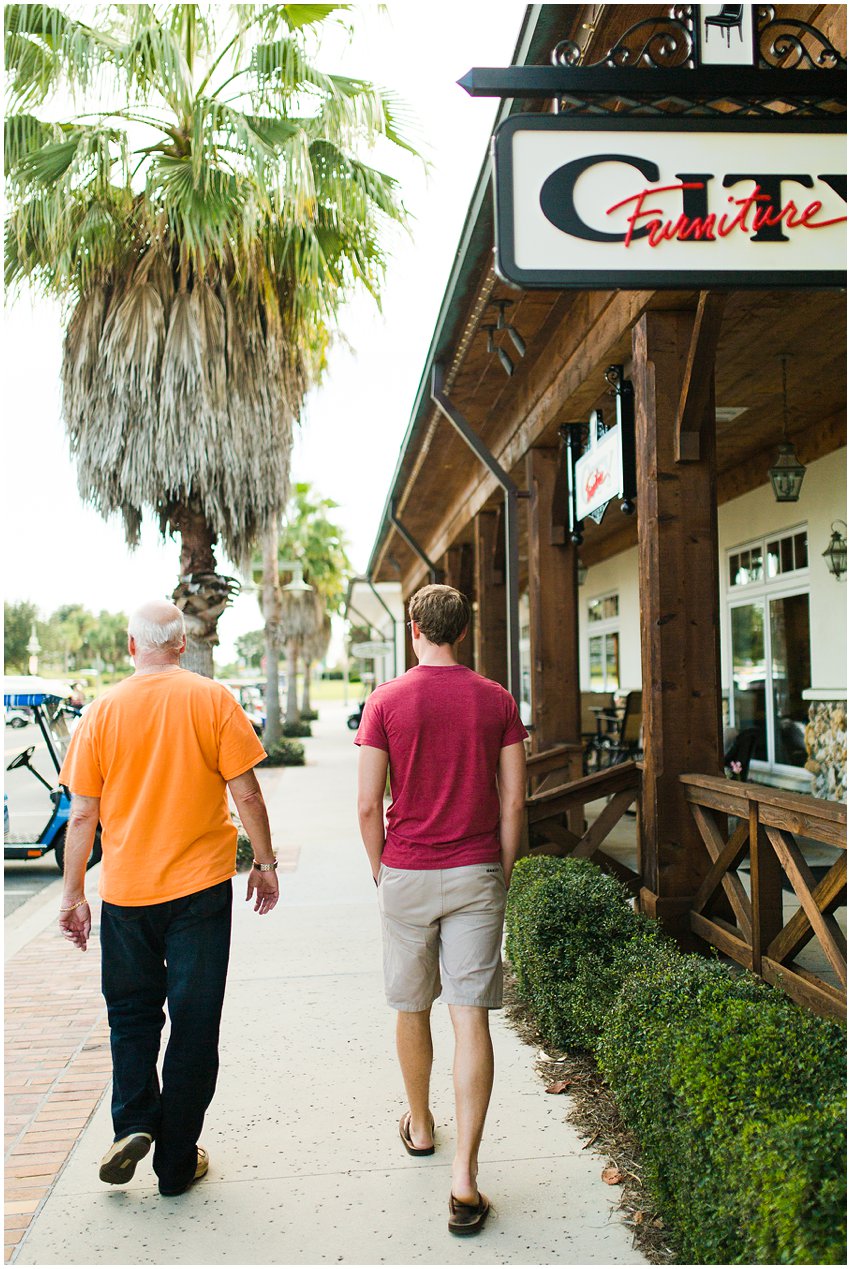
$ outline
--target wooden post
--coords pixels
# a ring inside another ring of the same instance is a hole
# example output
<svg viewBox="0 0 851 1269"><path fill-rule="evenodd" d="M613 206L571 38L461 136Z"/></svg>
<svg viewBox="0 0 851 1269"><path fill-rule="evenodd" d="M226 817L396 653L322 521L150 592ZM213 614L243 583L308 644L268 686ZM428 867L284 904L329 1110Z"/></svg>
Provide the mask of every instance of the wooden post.
<svg viewBox="0 0 851 1269"><path fill-rule="evenodd" d="M479 673L507 687L507 634L505 571L498 566L500 519L497 510L484 510L477 515L474 524L475 595L477 604L477 619L475 625L475 667Z"/></svg>
<svg viewBox="0 0 851 1269"><path fill-rule="evenodd" d="M685 800L678 776L688 771L720 775L722 756L719 589L715 460L714 375L706 375L699 459L678 463L676 424L694 325L693 313L652 311L642 317L633 330L633 373L636 401L637 494L644 748L644 773L642 799L642 908L677 930L685 930L689 903L711 863Z"/></svg>
<svg viewBox="0 0 851 1269"><path fill-rule="evenodd" d="M472 604L475 589L473 548L470 544L465 543L451 547L447 552L445 559L445 584L453 587L469 598ZM476 638L474 613L466 637L457 647L458 660L460 664L473 668L475 661L475 644Z"/></svg>
<svg viewBox="0 0 851 1269"><path fill-rule="evenodd" d="M552 519L553 495L556 481L565 478L556 449L534 448L527 453L527 477L529 492L529 582L532 700L532 752L541 752L559 743L580 741L581 728L579 687L577 557L576 547L564 542L563 526L554 526ZM581 764L576 776L581 776Z"/></svg>
<svg viewBox="0 0 851 1269"><path fill-rule="evenodd" d="M404 650L404 670L406 671L415 667L418 663L413 648L410 631L406 623L405 627ZM408 607L411 595L407 595L403 606L404 616L404 620L407 624L408 618Z"/></svg>

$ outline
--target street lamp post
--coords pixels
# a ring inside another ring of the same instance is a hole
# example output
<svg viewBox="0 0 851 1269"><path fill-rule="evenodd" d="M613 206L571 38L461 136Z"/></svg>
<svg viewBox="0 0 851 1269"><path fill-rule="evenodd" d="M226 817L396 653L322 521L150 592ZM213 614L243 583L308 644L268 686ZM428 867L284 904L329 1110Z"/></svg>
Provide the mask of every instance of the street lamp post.
<svg viewBox="0 0 851 1269"><path fill-rule="evenodd" d="M35 621L32 625L30 638L27 644L27 651L29 655L28 668L30 675L38 675L38 659L41 648L37 635Z"/></svg>

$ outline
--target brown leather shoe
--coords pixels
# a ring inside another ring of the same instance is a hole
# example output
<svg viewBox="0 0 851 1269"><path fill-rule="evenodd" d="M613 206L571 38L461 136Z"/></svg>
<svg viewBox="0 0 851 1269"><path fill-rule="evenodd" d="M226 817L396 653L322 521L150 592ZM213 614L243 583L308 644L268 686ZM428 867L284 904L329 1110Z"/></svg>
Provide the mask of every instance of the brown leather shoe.
<svg viewBox="0 0 851 1269"><path fill-rule="evenodd" d="M486 1195L479 1192L478 1203L474 1205L462 1203L451 1194L449 1201L450 1218L448 1224L448 1228L451 1233L458 1235L473 1235L478 1233L482 1230L490 1210L490 1203Z"/></svg>
<svg viewBox="0 0 851 1269"><path fill-rule="evenodd" d="M435 1148L434 1144L428 1147L418 1147L413 1144L410 1131L411 1112L406 1112L399 1121L399 1133L406 1150L411 1156L429 1156L435 1154ZM434 1137L434 1118L430 1114L432 1134Z"/></svg>

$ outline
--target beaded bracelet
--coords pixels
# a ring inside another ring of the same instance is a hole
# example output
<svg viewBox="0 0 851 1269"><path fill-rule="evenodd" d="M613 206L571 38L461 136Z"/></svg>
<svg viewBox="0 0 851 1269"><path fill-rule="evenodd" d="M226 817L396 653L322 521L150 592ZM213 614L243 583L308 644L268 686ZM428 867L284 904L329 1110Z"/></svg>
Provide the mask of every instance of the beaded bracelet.
<svg viewBox="0 0 851 1269"><path fill-rule="evenodd" d="M67 907L60 907L59 911L64 913L72 911L86 903L88 899L84 898L76 903Z"/></svg>

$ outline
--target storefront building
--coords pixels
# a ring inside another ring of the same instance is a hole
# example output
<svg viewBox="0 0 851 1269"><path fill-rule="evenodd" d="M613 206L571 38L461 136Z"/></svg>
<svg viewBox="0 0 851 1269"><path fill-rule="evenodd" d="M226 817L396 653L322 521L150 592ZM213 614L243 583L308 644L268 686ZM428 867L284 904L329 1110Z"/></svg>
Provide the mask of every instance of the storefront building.
<svg viewBox="0 0 851 1269"><path fill-rule="evenodd" d="M846 585L844 169L837 157L844 121L845 6L723 6L733 25L716 26L721 6L541 6L528 8L511 68L471 72L462 82L469 92L494 93L516 83L497 111L496 181L488 154L477 183L366 574L372 583L397 584L402 601L428 580L446 580L472 597L475 627L461 649L468 664L512 689L531 728L533 764L561 789L530 798L530 847L589 856L625 874L602 850L605 831L634 802L640 807L634 886L644 908L678 930L705 939L828 1013L838 1011L845 971L836 914L844 900ZM616 695L636 717L626 761L588 773L589 710ZM830 962L831 983L816 985L790 967L803 944L815 938ZM735 71L710 69L708 43L719 35L750 62ZM786 838L797 833L827 850L828 872L817 877ZM782 874L808 893L791 932L782 905ZM668 220L668 249L661 206L672 188L682 200L683 220ZM594 505L616 443L619 464L609 499ZM718 232L720 197L738 222L726 245ZM582 809L605 795L609 802L595 834ZM565 239L587 239L574 272ZM631 190L623 199L604 184L602 173ZM763 86L771 73L779 101L767 103Z"/></svg>

